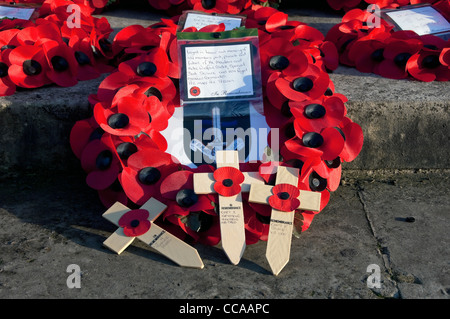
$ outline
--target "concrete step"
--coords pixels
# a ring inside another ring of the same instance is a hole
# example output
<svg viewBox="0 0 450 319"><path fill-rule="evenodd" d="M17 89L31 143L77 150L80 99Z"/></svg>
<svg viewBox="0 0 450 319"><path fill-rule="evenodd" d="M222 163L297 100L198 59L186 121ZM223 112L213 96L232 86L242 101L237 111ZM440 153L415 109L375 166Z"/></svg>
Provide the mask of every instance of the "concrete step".
<svg viewBox="0 0 450 319"><path fill-rule="evenodd" d="M442 82L423 83L411 80L391 80L372 74L359 73L356 69L341 66L330 75L338 92L346 95L349 100L347 104L348 116L363 128L365 141L363 148L356 160L343 166L344 170L364 171L389 170L445 169L450 168L449 112L450 94L448 83ZM94 80L82 82L71 88L49 87L17 92L14 96L0 98L0 170L49 168L64 170L80 165L69 147L69 133L76 121L89 117L88 95L96 92L103 77ZM151 10L119 9L101 14L107 18L115 32L128 25L139 24L146 26L159 21L165 15ZM309 24L325 34L332 26L340 21L340 14L328 11L309 9L290 9L286 11L292 20L298 20Z"/></svg>

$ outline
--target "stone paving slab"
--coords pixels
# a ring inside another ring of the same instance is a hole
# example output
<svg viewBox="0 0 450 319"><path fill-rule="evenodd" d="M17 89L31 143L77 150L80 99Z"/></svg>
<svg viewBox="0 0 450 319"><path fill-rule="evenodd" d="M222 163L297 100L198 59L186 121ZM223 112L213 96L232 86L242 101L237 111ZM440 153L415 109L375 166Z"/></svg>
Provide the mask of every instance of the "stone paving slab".
<svg viewBox="0 0 450 319"><path fill-rule="evenodd" d="M450 203L449 174L416 173L406 177L403 173L388 180L374 180L366 178L346 179L332 196L329 204L313 221L311 227L298 238L293 238L290 262L277 277L271 275L265 256L266 242L261 242L247 247L240 263L236 266L231 265L219 245L215 247L196 245L205 266L202 270L181 268L143 244L136 241L119 256L102 247L103 241L117 228L101 217L104 210L95 193L85 186L83 173L75 171L66 175L40 175L32 174L0 179L0 298L32 298L45 299L74 298L215 299L297 299L368 299L391 298L422 299L448 299L450 293L449 270L450 253L447 234L449 226L448 209ZM81 289L68 289L66 282L68 277L67 266L75 264L81 268ZM379 265L381 277L381 288L368 288L367 279L372 274L366 270L369 265ZM416 222L405 222L406 217L414 217Z"/></svg>

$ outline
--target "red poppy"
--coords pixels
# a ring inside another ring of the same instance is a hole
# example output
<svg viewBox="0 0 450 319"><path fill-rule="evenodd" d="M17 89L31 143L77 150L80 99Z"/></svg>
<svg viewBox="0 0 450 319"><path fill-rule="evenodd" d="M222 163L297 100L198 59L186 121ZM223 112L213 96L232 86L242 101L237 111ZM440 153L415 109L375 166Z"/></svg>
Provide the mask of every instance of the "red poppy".
<svg viewBox="0 0 450 319"><path fill-rule="evenodd" d="M77 79L78 73L78 66L73 49L66 45L67 44L50 40L43 43L42 46L48 65L50 66L47 71L47 77L56 84L63 87L68 87L76 85L78 81Z"/></svg>
<svg viewBox="0 0 450 319"><path fill-rule="evenodd" d="M288 184L278 184L273 187L272 190L273 195L269 197L268 201L271 207L277 210L287 212L291 212L298 208L300 204L298 197L300 193L299 189L295 186Z"/></svg>
<svg viewBox="0 0 450 319"><path fill-rule="evenodd" d="M301 48L294 46L288 39L281 37L273 37L260 46L261 69L262 81L264 85L268 80L271 74L275 72L279 72L283 75L288 76L293 76L304 73L308 66L308 60Z"/></svg>
<svg viewBox="0 0 450 319"><path fill-rule="evenodd" d="M206 12L227 13L228 11L228 4L227 0L188 0L193 8L193 10L201 11Z"/></svg>
<svg viewBox="0 0 450 319"><path fill-rule="evenodd" d="M116 104L110 105L103 102L97 103L94 108L94 116L100 127L111 134L121 136L135 136L142 132L149 130L151 123L151 119L145 106L146 102L145 96L137 94L126 96L117 99Z"/></svg>
<svg viewBox="0 0 450 319"><path fill-rule="evenodd" d="M140 54L147 53L149 50L159 46L161 39L158 34L150 28L146 28L140 25L132 25L124 28L117 33L114 39L113 44L113 50L116 55L122 50L129 54Z"/></svg>
<svg viewBox="0 0 450 319"><path fill-rule="evenodd" d="M314 55L314 59L316 60L316 65L322 65L322 70L328 72L333 71L337 69L339 65L339 55L335 44L330 41L324 41L319 44L317 48L317 54Z"/></svg>
<svg viewBox="0 0 450 319"><path fill-rule="evenodd" d="M365 41L357 41L352 47L349 53L350 60L354 61L354 64L357 70L361 72L368 73L374 73L378 74L378 69L379 65L384 59L383 53L386 43L382 41L376 40L367 40Z"/></svg>
<svg viewBox="0 0 450 319"><path fill-rule="evenodd" d="M425 47L423 49L416 53L411 56L406 65L406 69L411 76L418 80L426 82L430 82L435 80L440 81L446 81L450 80L450 71L449 67L440 63L440 50L430 50Z"/></svg>
<svg viewBox="0 0 450 319"><path fill-rule="evenodd" d="M8 73L12 82L13 82L18 86L26 88L36 88L51 83L47 77L47 71L49 67L44 54L42 47L30 45L22 45L14 49L10 52L9 59L11 63Z"/></svg>
<svg viewBox="0 0 450 319"><path fill-rule="evenodd" d="M270 7L261 7L254 10L255 9L250 9L242 13L246 14L247 18L245 24L246 24L246 28L257 28L263 30L265 30L265 25L268 19L273 15L279 12L277 9Z"/></svg>
<svg viewBox="0 0 450 319"><path fill-rule="evenodd" d="M345 0L327 0L327 2L330 6L332 8L335 10L342 10L347 11L347 10L355 8L361 1L362 0L349 0L351 1Z"/></svg>
<svg viewBox="0 0 450 319"><path fill-rule="evenodd" d="M404 39L406 40L392 38L386 45L383 51L383 55L384 59L380 63L378 67L378 71L381 76L394 79L401 79L405 78L409 75L406 70L406 65L411 56L419 51L422 47L422 42L417 39Z"/></svg>
<svg viewBox="0 0 450 319"><path fill-rule="evenodd" d="M286 38L291 41L295 34L297 26L305 25L302 22L293 20L288 20L288 15L284 13L279 11L271 15L267 20L265 26L266 31L272 34L282 33L282 36Z"/></svg>
<svg viewBox="0 0 450 319"><path fill-rule="evenodd" d="M330 127L325 128L318 132L310 131L312 132L304 131L294 122L296 137L293 138L285 142L285 145L288 150L296 154L307 157L319 157L324 160L334 160L342 152L344 145L344 139L337 129Z"/></svg>
<svg viewBox="0 0 450 319"><path fill-rule="evenodd" d="M178 48L177 37L170 32L163 32L161 38L160 47L166 52L169 62L168 61L169 66L168 75L171 78L178 79L180 76L180 71L178 55Z"/></svg>
<svg viewBox="0 0 450 319"><path fill-rule="evenodd" d="M274 106L265 98L264 105L264 111L265 119L267 123L272 130L276 128L281 128L285 126L290 122L293 122L293 115L291 112L289 102L287 101L281 105L281 108L279 109Z"/></svg>
<svg viewBox="0 0 450 319"><path fill-rule="evenodd" d="M123 99L127 99L130 97L134 97L138 106L148 112L149 124L142 128L143 132L147 133L151 130L162 131L166 129L168 124L169 119L173 113L173 108L171 104L164 105L162 100L161 93L158 89L152 87L145 90L146 86L141 86L134 84L130 84L120 89L113 98L112 105L118 105Z"/></svg>
<svg viewBox="0 0 450 319"><path fill-rule="evenodd" d="M152 148L144 148L130 155L127 160L127 165L120 174L119 179L124 190L130 200L137 204L141 205L144 203L151 197L162 200L160 192L160 186L164 179L173 172L177 171L179 166L174 161L171 155L165 152Z"/></svg>
<svg viewBox="0 0 450 319"><path fill-rule="evenodd" d="M215 210L218 201L214 195L197 195L193 190L193 174L196 172L212 172L213 168L207 165L203 165L195 170L184 170L172 173L164 179L161 185L160 190L163 200L168 206L167 210L164 213L164 219L179 227L196 242L212 245L216 245L220 240L220 227L219 218Z"/></svg>
<svg viewBox="0 0 450 319"><path fill-rule="evenodd" d="M17 39L16 40L17 33L21 30L15 29L11 29L9 30L1 31L0 34L0 53L2 61L3 62L9 64L9 54L12 50L13 49L19 45L20 45Z"/></svg>
<svg viewBox="0 0 450 319"><path fill-rule="evenodd" d="M140 77L153 77L163 78L168 75L168 58L166 52L162 49L157 47L150 50L147 54L143 54L139 55L135 58L124 62L120 64L118 68L120 72L127 74L131 76L135 77L136 75Z"/></svg>
<svg viewBox="0 0 450 319"><path fill-rule="evenodd" d="M99 126L93 117L81 120L80 120L75 123L71 130L69 139L70 141L71 148L76 157L80 159L83 151L87 144L91 141L95 139L100 139L104 132Z"/></svg>
<svg viewBox="0 0 450 319"><path fill-rule="evenodd" d="M296 124L304 130L307 131L313 131L318 132L327 127L336 127L342 120L346 112L346 107L340 98L331 96L332 97L316 100L312 100L300 102L289 102L290 109L295 118Z"/></svg>
<svg viewBox="0 0 450 319"><path fill-rule="evenodd" d="M244 176L241 171L233 167L222 167L215 170L214 173L214 177L215 181L214 186L214 190L219 194L227 197L236 195L241 192L241 188L240 184L244 183Z"/></svg>
<svg viewBox="0 0 450 319"><path fill-rule="evenodd" d="M102 190L107 188L115 182L122 168L120 162L115 153L104 136L100 139L95 139L89 142L83 150L81 157L81 163L82 167L88 174L86 178L86 181L89 187L98 190Z"/></svg>
<svg viewBox="0 0 450 319"><path fill-rule="evenodd" d="M131 210L127 212L120 218L118 222L119 226L123 228L124 234L129 237L136 237L144 234L148 232L151 227L151 222L148 220L149 216L149 212L144 209L134 209L136 210Z"/></svg>
<svg viewBox="0 0 450 319"><path fill-rule="evenodd" d="M119 202L126 206L129 206L130 204L129 200L120 183L118 179L116 179L116 181L107 188L103 190L97 190L100 202L104 205L104 207L108 208L110 207L117 202Z"/></svg>
<svg viewBox="0 0 450 319"><path fill-rule="evenodd" d="M287 98L294 101L303 101L309 99L316 99L322 96L328 88L330 80L328 74L317 67L313 65L309 65L305 72L302 73L295 76L285 76L281 75L275 82L275 85L279 92Z"/></svg>
<svg viewBox="0 0 450 319"><path fill-rule="evenodd" d="M448 68L450 65L450 47L448 48L444 48L441 53L439 59L442 65L446 65Z"/></svg>
<svg viewBox="0 0 450 319"><path fill-rule="evenodd" d="M346 162L350 162L354 160L359 154L361 150L363 145L364 137L362 129L359 124L355 123L349 117L344 117L343 121L338 125L344 137L344 145L342 151L339 155L342 160Z"/></svg>
<svg viewBox="0 0 450 319"><path fill-rule="evenodd" d="M98 68L93 52L91 48L90 42L88 38L84 36L84 31L76 28L72 28L71 33L69 39L69 47L71 47L78 67L77 79L81 81L89 80L97 78L101 75L101 68Z"/></svg>
<svg viewBox="0 0 450 319"><path fill-rule="evenodd" d="M16 86L11 80L8 73L9 71L9 65L5 60L7 59L0 55L0 96L8 96L14 94L16 90Z"/></svg>

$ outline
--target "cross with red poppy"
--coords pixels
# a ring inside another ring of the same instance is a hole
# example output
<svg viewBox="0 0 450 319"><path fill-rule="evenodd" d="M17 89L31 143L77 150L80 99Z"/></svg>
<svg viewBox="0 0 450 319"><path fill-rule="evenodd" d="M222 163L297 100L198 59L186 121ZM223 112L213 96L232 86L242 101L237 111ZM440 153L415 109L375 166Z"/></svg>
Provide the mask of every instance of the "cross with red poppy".
<svg viewBox="0 0 450 319"><path fill-rule="evenodd" d="M194 192L198 194L204 194L219 193L219 210L221 237L222 246L227 256L233 265L238 265L246 246L243 209L242 192L249 192L251 184L264 184L263 180L260 176L258 172L248 172L242 173L239 169L239 159L237 151L216 151L216 169L214 173L198 173L194 174Z"/></svg>
<svg viewBox="0 0 450 319"><path fill-rule="evenodd" d="M133 241L137 238L147 244L160 253L179 265L186 267L198 268L202 269L204 265L198 254L197 250L157 225L153 223L167 207L166 205L151 197L140 209L131 210L119 202L117 202L108 209L102 216L120 228L105 240L103 244L110 249L118 254L122 253Z"/></svg>
<svg viewBox="0 0 450 319"><path fill-rule="evenodd" d="M294 211L298 209L312 211L320 211L320 205L321 193L308 191L299 190L297 186L298 182L299 170L291 167L278 166L275 186L255 184L251 185L249 196L249 202L264 204L268 204L272 207L269 231L266 252L266 256L270 267L274 275L278 275L289 260L294 218Z"/></svg>

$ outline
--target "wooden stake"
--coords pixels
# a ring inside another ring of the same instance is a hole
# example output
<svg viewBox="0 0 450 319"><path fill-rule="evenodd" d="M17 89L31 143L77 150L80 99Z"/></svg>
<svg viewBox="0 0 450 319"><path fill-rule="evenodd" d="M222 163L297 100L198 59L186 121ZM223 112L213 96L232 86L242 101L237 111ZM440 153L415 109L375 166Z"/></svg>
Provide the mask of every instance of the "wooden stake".
<svg viewBox="0 0 450 319"><path fill-rule="evenodd" d="M204 265L198 254L197 250L157 225L153 223L168 206L151 197L141 208L146 210L150 213L148 219L151 224L150 228L145 234L135 237L125 236L123 228L119 226L119 220L125 214L131 210L119 202L117 202L108 209L102 216L114 224L119 227L115 232L102 243L110 249L118 254L120 254L137 238L145 243L180 266L187 267L198 268L202 269Z"/></svg>
<svg viewBox="0 0 450 319"><path fill-rule="evenodd" d="M294 211L290 212L284 212L276 209L272 209L270 223L266 252L266 257L273 274L278 275L288 262L290 258L290 252L292 237L294 215ZM304 191L300 191L299 199L300 203L299 209L316 211L320 211L320 200L321 194L317 192ZM272 186L255 184L251 186L249 196L249 202L264 204L269 204L268 198L272 195ZM298 181L299 169L280 166L277 169L276 184L290 184L297 187Z"/></svg>
<svg viewBox="0 0 450 319"><path fill-rule="evenodd" d="M251 184L264 184L264 180L260 177L258 172L253 172L249 173L244 173L245 180L241 185L241 193L233 196L227 197L219 195L219 212L221 236L222 248L232 264L237 265L241 258L246 247L243 209L242 192L249 192ZM196 173L194 176L194 191L198 194L206 194L215 193L214 188L215 181L212 173ZM216 151L216 161L217 169L223 167L233 167L239 170L239 160L237 151Z"/></svg>

